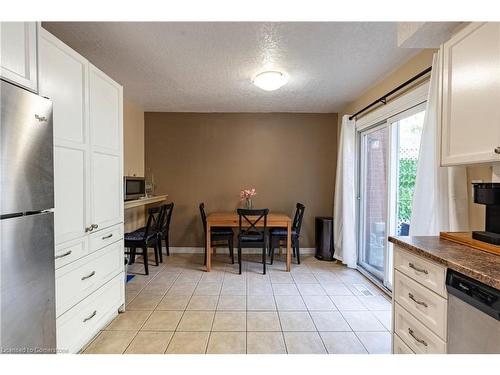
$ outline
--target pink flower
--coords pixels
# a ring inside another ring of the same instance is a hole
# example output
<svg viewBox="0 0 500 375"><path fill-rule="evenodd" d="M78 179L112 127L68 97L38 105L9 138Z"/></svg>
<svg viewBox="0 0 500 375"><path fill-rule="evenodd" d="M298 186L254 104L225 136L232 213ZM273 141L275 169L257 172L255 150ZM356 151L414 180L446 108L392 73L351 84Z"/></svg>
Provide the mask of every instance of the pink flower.
<svg viewBox="0 0 500 375"><path fill-rule="evenodd" d="M240 191L240 199L242 200L251 198L257 194L255 188L250 188L252 189L245 189Z"/></svg>

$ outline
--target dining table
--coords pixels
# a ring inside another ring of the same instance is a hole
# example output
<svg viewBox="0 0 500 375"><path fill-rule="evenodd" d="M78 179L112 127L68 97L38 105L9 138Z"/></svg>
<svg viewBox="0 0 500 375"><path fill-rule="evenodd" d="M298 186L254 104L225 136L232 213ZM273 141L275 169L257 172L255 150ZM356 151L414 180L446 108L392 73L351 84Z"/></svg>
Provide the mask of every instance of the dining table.
<svg viewBox="0 0 500 375"><path fill-rule="evenodd" d="M211 227L228 227L239 228L239 215L235 212L212 212L207 217L206 241L207 255L206 267L207 272L211 272L211 257L212 253L211 238ZM286 271L290 273L291 267L291 259L292 255L291 244L291 230L292 220L288 215L281 213L269 213L267 217L267 227L269 228L282 227L287 229L286 265ZM264 221L260 220L256 226L261 228L264 224Z"/></svg>

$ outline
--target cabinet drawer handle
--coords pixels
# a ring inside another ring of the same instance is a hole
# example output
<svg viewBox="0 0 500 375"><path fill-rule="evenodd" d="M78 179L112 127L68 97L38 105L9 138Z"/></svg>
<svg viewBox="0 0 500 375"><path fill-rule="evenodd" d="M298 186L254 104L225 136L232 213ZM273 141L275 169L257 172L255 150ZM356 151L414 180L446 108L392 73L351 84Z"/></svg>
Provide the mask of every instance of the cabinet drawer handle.
<svg viewBox="0 0 500 375"><path fill-rule="evenodd" d="M85 228L85 232L87 232L85 233L93 231L94 227L93 225L90 226Z"/></svg>
<svg viewBox="0 0 500 375"><path fill-rule="evenodd" d="M408 266L416 271L421 273L428 274L428 271L427 270L416 267L413 263L410 262L408 265Z"/></svg>
<svg viewBox="0 0 500 375"><path fill-rule="evenodd" d="M498 147L496 147L494 151L496 154L500 154L500 146Z"/></svg>
<svg viewBox="0 0 500 375"><path fill-rule="evenodd" d="M93 224L90 226L94 229L97 229L98 227L98 225L97 224Z"/></svg>
<svg viewBox="0 0 500 375"><path fill-rule="evenodd" d="M95 275L95 271L92 271L89 275L85 276L84 275L81 279L82 281L90 278Z"/></svg>
<svg viewBox="0 0 500 375"><path fill-rule="evenodd" d="M97 312L95 309L92 314L88 317L83 320L84 323L90 320L94 317L96 316Z"/></svg>
<svg viewBox="0 0 500 375"><path fill-rule="evenodd" d="M110 234L101 238L103 239L101 240L105 240L111 238L113 235L113 233Z"/></svg>
<svg viewBox="0 0 500 375"><path fill-rule="evenodd" d="M70 250L62 254L55 256L55 259L59 259L67 256L71 254L72 254L72 250Z"/></svg>
<svg viewBox="0 0 500 375"><path fill-rule="evenodd" d="M410 335L412 337L419 343L427 347L428 345L425 340L419 338L415 336L414 331L410 328L408 328L408 332Z"/></svg>
<svg viewBox="0 0 500 375"><path fill-rule="evenodd" d="M408 297L416 303L416 304L421 305L427 308L428 306L425 302L417 300L412 293L408 293Z"/></svg>

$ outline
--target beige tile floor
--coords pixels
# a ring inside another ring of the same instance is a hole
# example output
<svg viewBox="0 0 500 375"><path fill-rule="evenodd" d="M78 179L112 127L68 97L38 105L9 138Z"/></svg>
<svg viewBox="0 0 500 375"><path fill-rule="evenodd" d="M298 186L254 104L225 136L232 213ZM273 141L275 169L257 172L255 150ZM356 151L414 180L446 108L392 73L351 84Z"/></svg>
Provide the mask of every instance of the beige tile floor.
<svg viewBox="0 0 500 375"><path fill-rule="evenodd" d="M83 353L137 353L196 354L211 353L234 354L369 353L390 353L391 303L383 294L357 271L329 262L321 262L310 256L303 257L301 265L294 264L290 273L285 272L285 263L278 259L273 266L269 266L267 275L262 275L262 268L257 256L246 255L241 276L237 272L237 265L230 265L228 255L219 254L215 257L212 272L204 272L202 255L172 254L158 267L150 266L150 276L136 275L126 286L126 311L113 320L87 347ZM141 263L129 267L129 273L144 272ZM365 297L359 290L364 287L373 294Z"/></svg>

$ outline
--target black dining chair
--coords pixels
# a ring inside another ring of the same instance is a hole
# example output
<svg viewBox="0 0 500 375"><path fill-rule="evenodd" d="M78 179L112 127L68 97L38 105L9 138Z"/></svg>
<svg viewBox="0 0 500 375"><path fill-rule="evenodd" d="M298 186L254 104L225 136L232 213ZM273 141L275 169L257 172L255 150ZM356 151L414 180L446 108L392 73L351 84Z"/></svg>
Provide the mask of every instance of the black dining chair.
<svg viewBox="0 0 500 375"><path fill-rule="evenodd" d="M266 255L268 238L267 221L267 217L269 213L269 209L236 209L239 217L238 246L238 251L239 273L240 275L242 272L242 247L253 248L262 248L262 254L263 274L266 274ZM256 226L263 220L263 225Z"/></svg>
<svg viewBox="0 0 500 375"><path fill-rule="evenodd" d="M169 232L172 215L174 204L173 202L162 206L163 210L163 217L161 221L161 228L159 232L160 254L160 261L162 261L162 242L165 241L166 253L167 257L170 255L169 248Z"/></svg>
<svg viewBox="0 0 500 375"><path fill-rule="evenodd" d="M293 256L297 258L297 263L300 264L300 247L299 243L300 233L305 207L302 203L296 203L296 210L291 228L292 232L291 235L293 254ZM274 249L279 246L281 241L287 242L287 228L279 228L273 228L270 230L269 247L269 251L271 258L271 264L273 264L274 258Z"/></svg>
<svg viewBox="0 0 500 375"><path fill-rule="evenodd" d="M210 231L210 236L212 247L217 247L216 241L218 243L222 242L228 246L232 264L234 264L234 233L232 227L213 227ZM204 266L207 262L207 251L210 251L212 249L207 249L206 237L207 233L207 223L204 202L199 204L200 215L202 220L204 237L204 247L205 251Z"/></svg>
<svg viewBox="0 0 500 375"><path fill-rule="evenodd" d="M135 255L142 255L145 269L145 274L149 276L148 257L148 248L154 248L155 262L157 267L159 264L159 257L161 250L161 246L158 234L161 224L162 211L163 211L162 207L154 207L148 209L148 216L147 223L143 230L140 229L129 233L125 233L124 238L124 247L129 250L125 250L125 254L130 256L130 260L129 264L133 264L135 261ZM137 249L141 249L141 253L137 254Z"/></svg>

